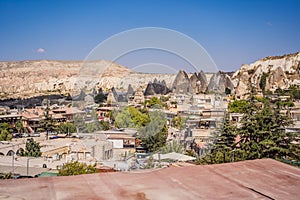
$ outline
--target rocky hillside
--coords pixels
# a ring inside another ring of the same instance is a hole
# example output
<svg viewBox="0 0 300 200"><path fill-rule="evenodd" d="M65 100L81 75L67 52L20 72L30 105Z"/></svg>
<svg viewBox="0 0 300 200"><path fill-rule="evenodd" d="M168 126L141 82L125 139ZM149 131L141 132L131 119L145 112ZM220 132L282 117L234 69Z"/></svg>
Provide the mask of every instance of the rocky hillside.
<svg viewBox="0 0 300 200"><path fill-rule="evenodd" d="M216 83L210 83L211 74L206 74L202 72L191 74L181 71L177 74L148 74L135 72L118 64L108 61L101 60L84 62L82 61L59 61L39 60L37 61L1 62L0 63L0 99L21 98L25 98L57 94L70 95L74 96L79 95L81 90L84 90L85 95L101 88L105 91L110 91L113 86L119 92L126 92L129 86L134 90L140 87L144 89L146 95L161 94L165 94L171 91L178 93L196 93L208 91L208 86L214 90L224 90L225 86L219 87L221 84L226 83L227 76L219 74L214 75ZM218 88L213 86L218 85Z"/></svg>
<svg viewBox="0 0 300 200"><path fill-rule="evenodd" d="M110 91L113 86L117 92L127 92L129 85L131 90L135 90L140 87L142 87L146 95L160 94L164 94L170 91L177 93L224 92L227 88L227 91L234 93L237 98L245 98L249 93L251 84L258 92L267 91L273 91L279 88L285 89L293 85L300 85L300 53L286 55L267 57L248 65L244 65L236 72L232 76L228 73L219 72L215 74L208 74L201 71L193 74L188 74L182 70L175 74L148 74L135 72L116 63L104 60L83 62L84 61L51 61L47 60L31 61L7 62L0 62L0 99L19 98L26 98L53 94L74 95L79 94L80 90L84 89L86 94L102 88L104 92Z"/></svg>
<svg viewBox="0 0 300 200"><path fill-rule="evenodd" d="M19 98L26 98L45 95L56 94L73 94L74 90L85 88L89 93L95 86L109 91L113 86L119 91L127 91L128 85L132 85L133 89L137 89L141 85L146 88L147 83L155 79L160 80L165 80L164 83L170 88L175 76L172 74L145 74L134 72L127 68L112 62L102 60L98 61L90 61L86 62L80 61L60 61L39 60L35 61L4 62L0 62L0 99Z"/></svg>
<svg viewBox="0 0 300 200"><path fill-rule="evenodd" d="M56 91L60 91L64 93L70 92L77 78L75 78L79 71L79 67L81 64L81 62L73 61L52 61L42 60L40 61L31 61L9 62L0 62L0 95L1 99L10 98L24 97L28 97L37 96L50 93Z"/></svg>
<svg viewBox="0 0 300 200"><path fill-rule="evenodd" d="M256 91L261 93L264 91L274 91L278 88L285 89L289 88L292 85L300 85L300 52L281 56L272 56L261 59L249 65L242 65L240 69L234 73L232 77L232 81L234 85L235 91L235 96L238 98L245 98L249 93L251 85Z"/></svg>

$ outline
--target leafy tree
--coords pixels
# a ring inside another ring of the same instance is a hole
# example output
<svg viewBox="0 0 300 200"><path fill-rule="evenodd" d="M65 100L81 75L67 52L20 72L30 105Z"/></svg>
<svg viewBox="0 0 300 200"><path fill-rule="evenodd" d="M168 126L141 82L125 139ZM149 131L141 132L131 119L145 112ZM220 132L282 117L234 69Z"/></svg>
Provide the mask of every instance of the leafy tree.
<svg viewBox="0 0 300 200"><path fill-rule="evenodd" d="M290 92L290 96L291 95L293 99L298 100L300 99L300 90L295 88L292 88Z"/></svg>
<svg viewBox="0 0 300 200"><path fill-rule="evenodd" d="M70 133L75 133L76 131L76 127L74 123L68 122L64 122L66 123L60 123L60 125L58 127L59 132L63 134L67 134L69 136L72 134Z"/></svg>
<svg viewBox="0 0 300 200"><path fill-rule="evenodd" d="M123 109L122 110L121 112L117 114L115 122L115 125L120 128L138 128L144 126L149 123L149 119L150 120L147 114L145 113L143 113L137 109L133 107L127 107Z"/></svg>
<svg viewBox="0 0 300 200"><path fill-rule="evenodd" d="M41 127L43 127L43 128L46 132L46 139L48 139L49 132L53 132L57 130L56 123L57 125L57 121L56 120L51 117L53 116L49 113L50 111L49 105L48 103L44 113L44 120L43 118L40 122Z"/></svg>
<svg viewBox="0 0 300 200"><path fill-rule="evenodd" d="M85 131L89 132L87 133L92 133L98 130L99 130L98 123L99 122L93 122L95 121L88 123L85 124Z"/></svg>
<svg viewBox="0 0 300 200"><path fill-rule="evenodd" d="M17 150L16 155L21 156L25 156L25 150L22 148L21 148Z"/></svg>
<svg viewBox="0 0 300 200"><path fill-rule="evenodd" d="M139 129L139 138L142 142L148 149L151 152L155 151L164 146L166 142L168 129L167 128L167 120L165 114L159 111L149 112L150 122L149 124Z"/></svg>
<svg viewBox="0 0 300 200"><path fill-rule="evenodd" d="M161 108L165 107L165 103L163 103L160 99L156 97L153 97L149 100L147 100L145 101L146 105L147 106L151 108L152 107Z"/></svg>
<svg viewBox="0 0 300 200"><path fill-rule="evenodd" d="M175 127L181 130L183 130L185 128L186 122L186 118L179 116L175 117L174 117L171 122L173 127Z"/></svg>
<svg viewBox="0 0 300 200"><path fill-rule="evenodd" d="M15 124L15 128L18 132L19 134L20 132L23 128L24 128L22 122L21 121L17 121Z"/></svg>
<svg viewBox="0 0 300 200"><path fill-rule="evenodd" d="M160 148L160 153L164 153L162 154L174 152L179 153L185 153L184 147L183 144L182 144L178 142L173 141L166 144L166 145Z"/></svg>
<svg viewBox="0 0 300 200"><path fill-rule="evenodd" d="M156 151L166 143L167 133L167 120L165 114L161 112L157 111L152 112L148 113L143 113L139 110L133 107L127 107L122 110L116 117L115 125L120 128L139 128L139 138L144 145L151 151Z"/></svg>
<svg viewBox="0 0 300 200"><path fill-rule="evenodd" d="M129 107L128 110L132 119L132 120L136 127L140 127L144 126L149 123L149 118L147 114L145 113L140 112L139 110L133 107Z"/></svg>
<svg viewBox="0 0 300 200"><path fill-rule="evenodd" d="M9 131L9 124L7 123L1 123L0 126L0 141L7 141L12 139L12 135Z"/></svg>
<svg viewBox="0 0 300 200"><path fill-rule="evenodd" d="M199 160L197 161L200 163L212 164L215 163L222 163L231 162L232 160L233 154L235 150L236 146L235 140L236 136L236 127L232 126L230 122L228 114L227 114L222 125L220 129L215 132L212 139L214 144L212 147L211 152Z"/></svg>
<svg viewBox="0 0 300 200"><path fill-rule="evenodd" d="M109 122L105 121L101 120L103 121L100 121L99 123L101 130L109 130L110 129L110 125Z"/></svg>
<svg viewBox="0 0 300 200"><path fill-rule="evenodd" d="M250 105L249 101L243 100L234 100L234 101L229 103L228 105L228 109L230 113L243 113L247 111L245 110L248 110L250 106Z"/></svg>
<svg viewBox="0 0 300 200"><path fill-rule="evenodd" d="M134 128L136 126L133 121L129 112L128 108L123 108L121 112L117 114L115 122L116 127L121 128Z"/></svg>
<svg viewBox="0 0 300 200"><path fill-rule="evenodd" d="M282 96L291 96L291 98L295 100L299 100L300 98L300 91L299 86L293 85L292 84L289 88L284 90L280 88L276 89L275 93Z"/></svg>
<svg viewBox="0 0 300 200"><path fill-rule="evenodd" d="M108 111L106 115L106 118L107 116L110 120L110 121L114 122L115 120L116 114L117 116L117 112L114 108L113 110Z"/></svg>
<svg viewBox="0 0 300 200"><path fill-rule="evenodd" d="M263 92L264 94L266 85L267 78L269 75L269 73L267 73L263 72L259 85Z"/></svg>
<svg viewBox="0 0 300 200"><path fill-rule="evenodd" d="M267 158L271 158L280 160L284 157L287 157L290 151L291 143L295 138L293 134L285 131L286 127L292 124L291 119L286 115L280 113L281 108L272 106L270 101L266 101L262 109L255 107L252 112L245 113L245 114L241 122L241 126L239 130L239 134L241 138L239 143L240 149L244 151L247 159Z"/></svg>
<svg viewBox="0 0 300 200"><path fill-rule="evenodd" d="M165 102L169 101L170 97L168 96L161 96L160 99L161 102Z"/></svg>
<svg viewBox="0 0 300 200"><path fill-rule="evenodd" d="M231 156L233 161L247 160L265 158L270 158L280 160L286 159L291 160L299 160L299 155L300 149L299 145L292 143L295 141L296 137L295 133L288 132L284 129L293 123L292 122L288 115L280 113L281 109L280 103L276 103L272 104L269 99L265 98L262 109L255 103L254 98L249 98L249 107L245 111L239 127L233 127L225 120L221 133L217 138L213 145L212 152L201 159L197 162L201 164L214 163L222 163L231 161ZM239 137L239 140L235 145L234 140L235 135Z"/></svg>
<svg viewBox="0 0 300 200"><path fill-rule="evenodd" d="M58 174L61 176L70 176L74 175L87 174L96 173L97 171L96 167L96 163L93 165L88 165L85 163L81 163L77 161L73 162L66 163L66 164L62 166L62 168L58 170Z"/></svg>
<svg viewBox="0 0 300 200"><path fill-rule="evenodd" d="M74 123L79 132L85 132L85 127L86 127L84 119L82 116L75 116L74 119Z"/></svg>
<svg viewBox="0 0 300 200"><path fill-rule="evenodd" d="M197 153L192 149L193 150L186 150L185 155L186 155L194 157L198 157Z"/></svg>
<svg viewBox="0 0 300 200"><path fill-rule="evenodd" d="M35 142L33 138L28 138L30 139L27 139L26 143L25 152L25 156L30 157L40 157L41 155L40 147L39 143Z"/></svg>

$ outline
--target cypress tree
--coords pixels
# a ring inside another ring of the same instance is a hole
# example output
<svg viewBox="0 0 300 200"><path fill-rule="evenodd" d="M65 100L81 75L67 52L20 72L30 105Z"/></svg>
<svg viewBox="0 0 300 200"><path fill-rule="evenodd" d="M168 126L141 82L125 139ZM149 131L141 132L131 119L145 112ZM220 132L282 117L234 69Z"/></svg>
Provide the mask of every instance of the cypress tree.
<svg viewBox="0 0 300 200"><path fill-rule="evenodd" d="M211 152L203 157L199 160L198 161L199 163L206 164L222 163L231 162L233 159L233 154L235 150L236 146L235 142L236 134L236 127L231 125L230 122L229 116L227 113L225 117L221 126L215 133L212 137L213 145L211 148Z"/></svg>

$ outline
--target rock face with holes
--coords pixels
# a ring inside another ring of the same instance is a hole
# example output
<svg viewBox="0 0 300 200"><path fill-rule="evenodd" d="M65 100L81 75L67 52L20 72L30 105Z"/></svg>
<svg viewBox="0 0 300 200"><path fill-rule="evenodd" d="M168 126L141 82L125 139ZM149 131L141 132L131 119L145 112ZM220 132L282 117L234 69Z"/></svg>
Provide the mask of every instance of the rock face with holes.
<svg viewBox="0 0 300 200"><path fill-rule="evenodd" d="M96 84L99 80L99 78L114 75L114 77L120 78L129 74L133 72L132 71L115 63L102 60L98 61L89 61L85 62L81 61L58 61L41 60L37 61L30 61L8 62L0 62L0 99L13 98L22 98L53 94L65 94L72 93L74 88L79 88L83 85L89 84L89 82Z"/></svg>
<svg viewBox="0 0 300 200"><path fill-rule="evenodd" d="M185 71L181 70L180 70L176 76L172 86L172 91L177 94L188 94L193 93L193 89L188 75Z"/></svg>
<svg viewBox="0 0 300 200"><path fill-rule="evenodd" d="M28 98L56 94L71 95L79 98L81 94L92 94L102 88L104 92L109 92L113 87L118 92L126 93L130 84L130 90L135 91L141 87L144 91L145 95L166 94L172 89L175 93L197 93L206 91L211 74L206 74L202 71L194 74L188 74L182 70L177 74L146 74L133 71L116 63L104 60L92 61L60 61L39 60L35 61L0 62L0 99L21 98Z"/></svg>
<svg viewBox="0 0 300 200"><path fill-rule="evenodd" d="M300 85L300 52L281 56L272 56L261 59L251 64L247 65L246 64L242 65L240 69L234 73L232 77L232 81L234 85L235 89L235 96L242 99L247 97L250 91L251 85L257 92L262 92L262 90L269 91L275 91L277 88L286 89L293 85Z"/></svg>
<svg viewBox="0 0 300 200"><path fill-rule="evenodd" d="M234 86L228 74L222 72L218 72L214 74L213 75L211 78L206 90L208 92L216 92L220 93L221 92L225 92L226 88L230 90L230 91L234 89Z"/></svg>
<svg viewBox="0 0 300 200"><path fill-rule="evenodd" d="M170 92L170 90L167 86L165 80L160 81L155 78L153 82L150 82L148 83L144 93L145 96L159 94L164 95Z"/></svg>
<svg viewBox="0 0 300 200"><path fill-rule="evenodd" d="M192 89L195 93L204 93L206 91L208 84L206 76L204 72L202 71L198 72L200 73L196 73L196 72L191 75L190 80L191 85Z"/></svg>
<svg viewBox="0 0 300 200"><path fill-rule="evenodd" d="M285 89L293 85L300 85L300 53L288 54L290 55L266 57L248 65L242 65L240 69L231 76L227 73L219 72L215 74L200 72L189 74L181 70L176 74L150 74L135 72L114 62L102 60L94 61L52 61L46 60L30 61L8 62L0 62L0 99L21 98L35 97L44 95L63 94L79 95L83 92L85 94L92 94L100 88L105 92L109 92L114 87L116 91L126 93L130 84L130 91L135 91L141 87L144 91L146 95L159 94L166 94L170 88L173 92L183 94L192 93L215 92L224 92L227 88L238 98L246 98L250 90L250 86L254 87L258 92L263 90L268 91L273 91L279 88Z"/></svg>
<svg viewBox="0 0 300 200"><path fill-rule="evenodd" d="M64 94L79 95L82 89L85 94L92 93L93 89L103 88L106 93L114 86L117 91L121 91L125 92L129 85L135 90L141 86L145 88L148 82L154 80L155 78L160 81L167 80L162 84L170 87L175 77L175 74L146 74L135 72L116 63L102 60L96 61L89 61L85 62L81 61L60 61L39 60L35 61L4 62L0 62L0 99L19 98L26 98L45 95L56 94Z"/></svg>

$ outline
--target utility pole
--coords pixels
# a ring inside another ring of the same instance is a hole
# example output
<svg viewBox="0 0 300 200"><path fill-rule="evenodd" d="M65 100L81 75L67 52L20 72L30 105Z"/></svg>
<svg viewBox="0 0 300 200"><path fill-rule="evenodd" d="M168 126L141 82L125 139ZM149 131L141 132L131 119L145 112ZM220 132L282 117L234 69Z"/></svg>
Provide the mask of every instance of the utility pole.
<svg viewBox="0 0 300 200"><path fill-rule="evenodd" d="M13 151L12 156L12 174L13 178L15 178L14 173L14 143L12 146L12 153Z"/></svg>

